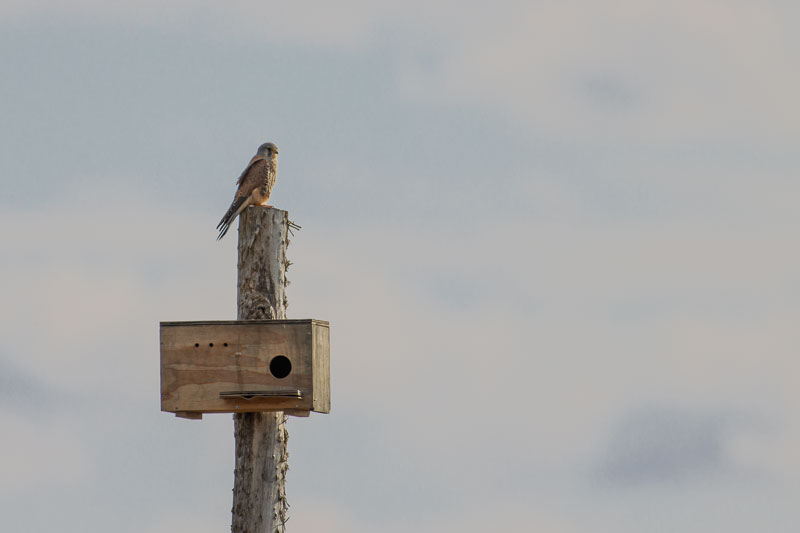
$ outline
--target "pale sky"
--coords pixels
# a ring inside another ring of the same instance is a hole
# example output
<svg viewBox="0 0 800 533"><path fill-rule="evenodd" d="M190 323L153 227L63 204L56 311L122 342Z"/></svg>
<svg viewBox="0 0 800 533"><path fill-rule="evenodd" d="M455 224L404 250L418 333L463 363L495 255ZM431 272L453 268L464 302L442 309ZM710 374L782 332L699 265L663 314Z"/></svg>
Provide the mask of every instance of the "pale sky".
<svg viewBox="0 0 800 533"><path fill-rule="evenodd" d="M4 228L0 276L0 531L211 533L230 529L234 429L229 414L190 422L159 411L159 321L235 319L236 232L217 243L214 228L231 201L235 179L261 142L280 146L278 181L271 202L302 226L289 247L289 317L331 321L332 412L289 421L289 530L357 533L418 531L592 533L797 531L800 526L800 252L798 248L800 43L796 29L800 5L789 1L654 1L432 2L267 3L194 1L118 3L10 0L0 5L0 220Z"/></svg>

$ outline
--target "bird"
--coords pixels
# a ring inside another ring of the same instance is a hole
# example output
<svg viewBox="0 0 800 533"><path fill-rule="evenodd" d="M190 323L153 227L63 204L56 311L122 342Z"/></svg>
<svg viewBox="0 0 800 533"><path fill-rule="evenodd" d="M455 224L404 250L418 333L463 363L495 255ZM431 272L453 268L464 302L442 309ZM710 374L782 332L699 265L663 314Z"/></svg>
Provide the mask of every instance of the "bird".
<svg viewBox="0 0 800 533"><path fill-rule="evenodd" d="M269 199L276 180L278 157L278 149L275 144L269 142L259 145L256 155L252 157L249 163L237 180L237 189L229 209L222 218L217 227L219 231L218 240L224 237L234 219L250 205L266 205Z"/></svg>

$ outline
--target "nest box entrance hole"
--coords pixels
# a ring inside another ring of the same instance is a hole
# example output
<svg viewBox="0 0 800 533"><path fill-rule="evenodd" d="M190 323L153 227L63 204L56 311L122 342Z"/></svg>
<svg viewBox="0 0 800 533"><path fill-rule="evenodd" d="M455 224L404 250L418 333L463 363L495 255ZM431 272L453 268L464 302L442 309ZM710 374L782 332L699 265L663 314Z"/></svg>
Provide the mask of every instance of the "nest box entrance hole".
<svg viewBox="0 0 800 533"><path fill-rule="evenodd" d="M270 360L269 366L269 370L272 375L278 379L282 379L286 377L291 373L292 367L291 361L285 355L277 355Z"/></svg>

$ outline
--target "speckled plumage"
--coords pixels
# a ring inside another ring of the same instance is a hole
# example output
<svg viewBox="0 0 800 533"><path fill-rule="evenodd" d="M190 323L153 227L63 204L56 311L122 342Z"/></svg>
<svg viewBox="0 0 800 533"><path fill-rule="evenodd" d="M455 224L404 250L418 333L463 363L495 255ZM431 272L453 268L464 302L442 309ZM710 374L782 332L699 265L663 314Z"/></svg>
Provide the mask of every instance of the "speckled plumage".
<svg viewBox="0 0 800 533"><path fill-rule="evenodd" d="M217 227L219 233L217 240L221 239L227 232L231 224L240 213L250 205L266 205L269 200L271 193L276 181L278 153L277 147L272 143L264 143L259 148L256 154L238 178L237 182L238 186L232 204L221 220Z"/></svg>

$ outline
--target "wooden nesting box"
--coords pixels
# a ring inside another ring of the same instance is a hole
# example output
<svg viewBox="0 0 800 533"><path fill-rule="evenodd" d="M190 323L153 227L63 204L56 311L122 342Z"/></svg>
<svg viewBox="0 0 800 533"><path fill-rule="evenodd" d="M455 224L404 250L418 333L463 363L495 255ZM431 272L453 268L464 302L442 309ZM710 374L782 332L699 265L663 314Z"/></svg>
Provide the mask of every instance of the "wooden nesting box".
<svg viewBox="0 0 800 533"><path fill-rule="evenodd" d="M186 418L201 418L203 413L217 413L283 411L306 417L309 411L328 413L330 408L329 345L329 323L321 320L305 319L301 320L175 322L161 322L160 327L161 349L161 409Z"/></svg>

